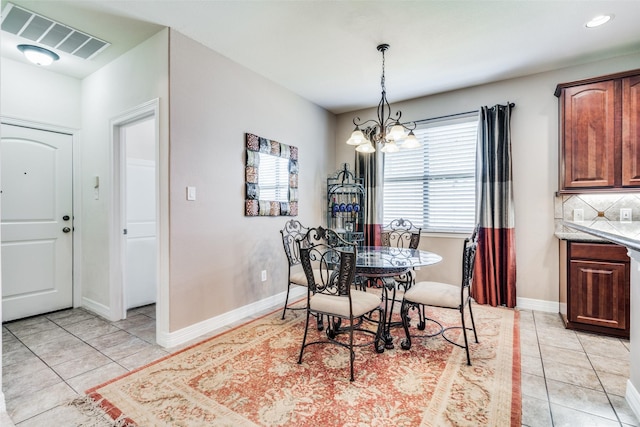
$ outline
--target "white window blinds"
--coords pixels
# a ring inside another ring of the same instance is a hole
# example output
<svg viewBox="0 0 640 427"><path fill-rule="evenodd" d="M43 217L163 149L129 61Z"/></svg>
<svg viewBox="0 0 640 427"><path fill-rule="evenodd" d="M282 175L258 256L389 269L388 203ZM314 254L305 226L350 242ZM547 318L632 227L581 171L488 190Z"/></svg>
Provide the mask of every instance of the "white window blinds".
<svg viewBox="0 0 640 427"><path fill-rule="evenodd" d="M431 120L420 123L414 132L423 146L417 150L401 150L395 153L385 153L384 162L384 224L390 223L393 219L406 218L427 232L456 232L467 233L473 230L475 223L475 170L478 117L476 112L448 118Z"/></svg>
<svg viewBox="0 0 640 427"><path fill-rule="evenodd" d="M289 201L289 159L279 157L263 153L260 153L259 174L259 199L263 200L285 202Z"/></svg>

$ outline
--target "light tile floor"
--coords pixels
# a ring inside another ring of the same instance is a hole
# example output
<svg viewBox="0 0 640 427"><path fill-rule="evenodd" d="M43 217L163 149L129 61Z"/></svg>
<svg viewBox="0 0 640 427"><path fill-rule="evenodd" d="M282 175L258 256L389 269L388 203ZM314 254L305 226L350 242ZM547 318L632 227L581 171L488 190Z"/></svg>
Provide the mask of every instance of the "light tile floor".
<svg viewBox="0 0 640 427"><path fill-rule="evenodd" d="M625 400L626 385L629 373L629 340L566 330L558 314L522 310L520 314L523 420L523 426L531 427L554 426L640 426L639 422Z"/></svg>
<svg viewBox="0 0 640 427"><path fill-rule="evenodd" d="M130 311L125 321L109 322L82 309L67 310L3 324L3 387L8 413L17 427L25 427L49 425L72 426L88 422L87 417L66 403L90 388L175 351L180 348L165 349L155 344L155 306L151 305ZM520 311L521 326L523 426L640 426L624 398L629 366L629 341L566 330L557 314L527 311Z"/></svg>

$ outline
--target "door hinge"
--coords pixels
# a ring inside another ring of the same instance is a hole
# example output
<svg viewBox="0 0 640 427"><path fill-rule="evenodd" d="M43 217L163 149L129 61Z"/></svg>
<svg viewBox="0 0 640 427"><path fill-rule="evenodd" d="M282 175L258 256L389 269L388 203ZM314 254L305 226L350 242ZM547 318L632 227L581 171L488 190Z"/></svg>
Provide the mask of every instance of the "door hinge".
<svg viewBox="0 0 640 427"><path fill-rule="evenodd" d="M127 235L127 229L123 229L123 234L126 235Z"/></svg>

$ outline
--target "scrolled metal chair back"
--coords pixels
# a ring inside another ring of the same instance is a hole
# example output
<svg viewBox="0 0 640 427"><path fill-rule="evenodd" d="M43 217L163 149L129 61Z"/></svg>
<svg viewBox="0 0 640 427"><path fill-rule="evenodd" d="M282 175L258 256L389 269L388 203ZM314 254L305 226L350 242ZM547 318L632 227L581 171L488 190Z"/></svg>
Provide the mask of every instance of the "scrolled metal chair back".
<svg viewBox="0 0 640 427"><path fill-rule="evenodd" d="M399 218L392 221L385 227L381 233L381 242L382 246L396 247L400 248L417 249L420 241L421 228L414 227L411 221L403 218Z"/></svg>
<svg viewBox="0 0 640 427"><path fill-rule="evenodd" d="M306 239L309 228L302 225L298 220L290 219L285 224L284 228L280 231L282 238L285 253L290 266L300 264L301 260L298 242Z"/></svg>
<svg viewBox="0 0 640 427"><path fill-rule="evenodd" d="M305 238L298 243L302 266L308 281L309 294L320 293L342 296L348 296L355 277L355 270L357 251L356 244L344 240L332 230L320 227L310 229Z"/></svg>
<svg viewBox="0 0 640 427"><path fill-rule="evenodd" d="M473 278L474 267L477 249L477 235L474 231L474 234L470 237L466 238L464 243L462 273L462 287L463 293L465 288L470 289L472 284Z"/></svg>

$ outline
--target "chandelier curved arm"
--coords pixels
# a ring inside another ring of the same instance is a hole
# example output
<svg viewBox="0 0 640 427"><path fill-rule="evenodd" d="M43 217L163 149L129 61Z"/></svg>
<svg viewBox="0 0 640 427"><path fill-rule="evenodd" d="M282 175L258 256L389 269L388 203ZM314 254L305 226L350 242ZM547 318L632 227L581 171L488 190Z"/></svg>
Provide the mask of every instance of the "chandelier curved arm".
<svg viewBox="0 0 640 427"><path fill-rule="evenodd" d="M410 132L416 129L417 126L415 122L404 122L404 123L399 121L400 115L398 115L398 120L393 124L395 125L399 125L403 127L405 129Z"/></svg>
<svg viewBox="0 0 640 427"><path fill-rule="evenodd" d="M379 127L380 123L373 119L371 119L365 121L361 121L360 117L355 117L352 122L358 128L367 128L377 126Z"/></svg>

